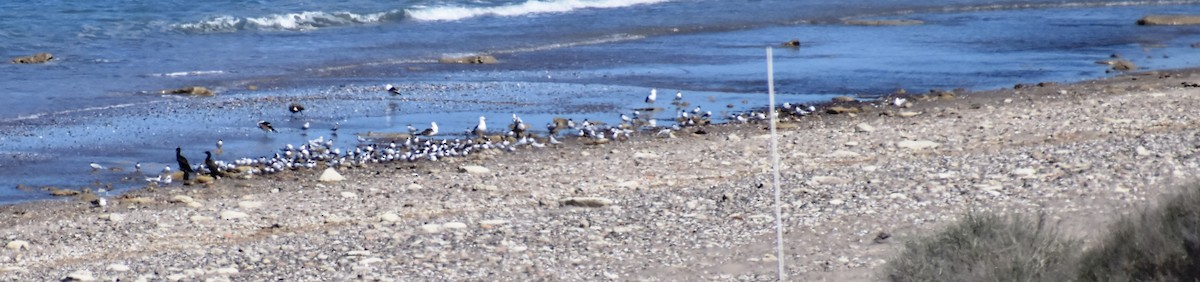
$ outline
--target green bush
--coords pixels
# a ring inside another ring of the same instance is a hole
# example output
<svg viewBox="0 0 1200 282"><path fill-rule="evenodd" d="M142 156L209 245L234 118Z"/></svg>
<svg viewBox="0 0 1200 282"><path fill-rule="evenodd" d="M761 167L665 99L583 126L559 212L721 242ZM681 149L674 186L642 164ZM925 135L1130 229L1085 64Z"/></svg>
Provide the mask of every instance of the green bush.
<svg viewBox="0 0 1200 282"><path fill-rule="evenodd" d="M1200 186L1192 185L1181 193L1167 197L1155 208L1146 210L1135 215L1123 218L1113 225L1105 236L1092 248L1083 254L1079 262L1079 280L1084 281L1200 281L1200 190Z"/></svg>
<svg viewBox="0 0 1200 282"><path fill-rule="evenodd" d="M1073 278L1073 254L1078 245L1075 241L1062 239L1054 228L1046 226L1044 217L1034 220L1018 216L1004 217L989 215L969 214L962 220L931 236L906 243L905 250L885 266L885 279L892 281L1066 281Z"/></svg>

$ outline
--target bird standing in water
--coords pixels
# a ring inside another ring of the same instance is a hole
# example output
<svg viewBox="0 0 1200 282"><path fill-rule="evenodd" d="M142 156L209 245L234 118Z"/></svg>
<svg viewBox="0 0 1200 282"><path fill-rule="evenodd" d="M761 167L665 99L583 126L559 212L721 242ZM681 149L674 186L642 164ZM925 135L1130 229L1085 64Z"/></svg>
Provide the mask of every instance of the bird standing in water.
<svg viewBox="0 0 1200 282"><path fill-rule="evenodd" d="M438 127L436 123L437 122L431 122L431 127L421 132L420 135L427 136L432 136L436 135L438 131Z"/></svg>
<svg viewBox="0 0 1200 282"><path fill-rule="evenodd" d="M304 111L305 110L304 106L298 103L291 103L288 108L289 112L293 114L300 113Z"/></svg>
<svg viewBox="0 0 1200 282"><path fill-rule="evenodd" d="M265 132L276 132L276 131L273 127L270 122L264 121L259 121L258 123L258 127Z"/></svg>
<svg viewBox="0 0 1200 282"><path fill-rule="evenodd" d="M399 90L394 86L390 84L387 84L385 87L388 92L393 95L399 95L401 94Z"/></svg>
<svg viewBox="0 0 1200 282"><path fill-rule="evenodd" d="M220 171L220 166L216 164L212 157L212 153L209 151L205 151L206 157L205 161L205 165L209 172L209 175L215 177L222 175Z"/></svg>
<svg viewBox="0 0 1200 282"><path fill-rule="evenodd" d="M181 153L181 148L177 146L176 151L176 157L179 168L184 174L183 177L184 180L190 180L191 176L189 176L195 172L190 165L188 161Z"/></svg>
<svg viewBox="0 0 1200 282"><path fill-rule="evenodd" d="M652 88L650 94L645 98L645 102L649 104L653 104L655 102L657 95L657 90L656 88Z"/></svg>

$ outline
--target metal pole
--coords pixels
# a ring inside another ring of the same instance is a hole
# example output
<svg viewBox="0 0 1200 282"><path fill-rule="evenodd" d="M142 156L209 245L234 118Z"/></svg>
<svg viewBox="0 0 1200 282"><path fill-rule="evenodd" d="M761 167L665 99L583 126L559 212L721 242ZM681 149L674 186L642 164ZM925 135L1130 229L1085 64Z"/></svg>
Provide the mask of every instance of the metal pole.
<svg viewBox="0 0 1200 282"><path fill-rule="evenodd" d="M775 106L775 96L773 76L773 61L772 48L768 46L766 50L767 58L767 74L769 98L769 111L771 142L770 141L773 172L774 213L775 221L776 244L777 276L778 281L785 281L787 276L784 265L783 238L783 231L779 183L780 179L778 149L778 140L777 127L778 117Z"/></svg>

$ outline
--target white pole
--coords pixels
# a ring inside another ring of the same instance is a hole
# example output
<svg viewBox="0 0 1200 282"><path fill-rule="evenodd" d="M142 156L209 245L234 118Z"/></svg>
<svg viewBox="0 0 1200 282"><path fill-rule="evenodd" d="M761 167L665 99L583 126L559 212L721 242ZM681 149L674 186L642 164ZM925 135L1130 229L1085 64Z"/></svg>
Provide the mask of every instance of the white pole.
<svg viewBox="0 0 1200 282"><path fill-rule="evenodd" d="M773 79L773 61L772 48L768 46L766 50L767 58L767 65L768 71L767 75L769 98L769 111L771 142L770 141L773 172L774 214L775 220L777 272L777 277L778 281L785 281L787 276L784 265L783 238L783 231L779 182L780 180L778 149L778 135L776 130L778 118L775 107L775 95Z"/></svg>

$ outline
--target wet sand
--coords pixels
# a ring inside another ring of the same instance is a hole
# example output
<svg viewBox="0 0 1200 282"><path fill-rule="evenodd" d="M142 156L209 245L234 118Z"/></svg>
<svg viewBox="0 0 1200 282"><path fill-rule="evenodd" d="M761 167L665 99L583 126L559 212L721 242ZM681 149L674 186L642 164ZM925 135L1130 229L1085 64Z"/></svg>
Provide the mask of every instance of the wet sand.
<svg viewBox="0 0 1200 282"><path fill-rule="evenodd" d="M192 280L388 280L417 281L472 280L524 281L537 280L774 280L773 228L768 137L763 124L731 124L703 128L707 134L676 133L677 139L644 133L630 141L487 153L439 162L395 163L341 171L347 181L317 182L320 171L305 170L245 180L221 179L210 185L174 186L134 191L108 199L103 207L78 199L1 206L0 280L44 281L68 278L133 281ZM863 105L863 113L813 116L781 125L780 151L787 267L796 280L869 280L901 243L972 210L1005 213L1043 213L1068 228L1068 234L1088 240L1102 225L1180 184L1189 183L1200 167L1197 155L1200 90L1182 84L1200 82L1200 70L1139 73L1068 85L1035 86L951 96L909 95L912 106ZM881 231L892 237L875 241Z"/></svg>

